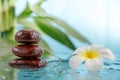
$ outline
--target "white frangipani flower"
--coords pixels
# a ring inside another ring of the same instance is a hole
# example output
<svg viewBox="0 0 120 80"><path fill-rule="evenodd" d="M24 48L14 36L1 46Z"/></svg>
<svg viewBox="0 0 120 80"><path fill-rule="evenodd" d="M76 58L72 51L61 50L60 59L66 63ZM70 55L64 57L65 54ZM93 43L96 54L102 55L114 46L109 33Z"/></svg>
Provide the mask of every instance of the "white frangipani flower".
<svg viewBox="0 0 120 80"><path fill-rule="evenodd" d="M74 52L72 57L70 58L69 63L72 69L74 69L78 68L81 63L85 61L85 65L88 70L91 71L98 71L102 68L103 64L102 58L109 59L110 60L114 60L115 58L111 51L112 50L107 49L109 48L104 48L103 46L95 45L91 45L93 46L85 47L81 47L75 50L75 52Z"/></svg>

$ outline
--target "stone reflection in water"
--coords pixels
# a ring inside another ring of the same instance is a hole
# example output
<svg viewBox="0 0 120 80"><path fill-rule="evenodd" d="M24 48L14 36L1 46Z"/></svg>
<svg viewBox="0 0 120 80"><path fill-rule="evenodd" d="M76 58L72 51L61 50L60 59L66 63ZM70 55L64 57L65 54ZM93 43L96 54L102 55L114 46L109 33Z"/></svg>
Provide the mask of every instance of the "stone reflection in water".
<svg viewBox="0 0 120 80"><path fill-rule="evenodd" d="M41 77L44 76L45 76L46 72L44 69L34 70L30 69L32 70L19 70L19 72L17 74L17 80L41 80Z"/></svg>

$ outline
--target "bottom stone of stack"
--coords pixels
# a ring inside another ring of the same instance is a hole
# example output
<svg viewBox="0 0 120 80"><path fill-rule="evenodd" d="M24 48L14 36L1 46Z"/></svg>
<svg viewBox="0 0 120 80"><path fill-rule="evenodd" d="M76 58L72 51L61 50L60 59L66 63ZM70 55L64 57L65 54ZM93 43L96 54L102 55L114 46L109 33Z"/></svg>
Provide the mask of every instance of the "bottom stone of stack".
<svg viewBox="0 0 120 80"><path fill-rule="evenodd" d="M38 59L40 58L32 59L27 59L21 58L17 58L15 59L14 59L10 61L9 62L9 66L13 68L22 69L36 69L43 68L47 66L47 62L44 60Z"/></svg>

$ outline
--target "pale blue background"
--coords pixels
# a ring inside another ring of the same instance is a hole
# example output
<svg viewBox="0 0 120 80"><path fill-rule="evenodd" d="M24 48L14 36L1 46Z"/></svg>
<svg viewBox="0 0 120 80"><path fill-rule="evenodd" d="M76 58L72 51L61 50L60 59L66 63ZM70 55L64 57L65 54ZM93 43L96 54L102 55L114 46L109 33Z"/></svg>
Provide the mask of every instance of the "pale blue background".
<svg viewBox="0 0 120 80"><path fill-rule="evenodd" d="M47 0L42 6L47 12L48 13L62 19L72 26L75 29L80 33L82 34L90 41L94 44L99 44L104 45L112 50L116 56L120 56L120 20L120 0ZM17 5L16 13L17 15L25 8L26 0L18 0ZM73 40L77 48L78 47L85 44L78 42L75 40ZM52 47L57 47L59 48L56 48L56 52L60 47L61 49L64 48L56 44ZM31 3L29 4L34 4L37 0L27 0ZM71 53L72 51L66 49L64 52L65 53ZM50 46L52 43L53 42L49 42ZM62 51L59 52L62 54Z"/></svg>

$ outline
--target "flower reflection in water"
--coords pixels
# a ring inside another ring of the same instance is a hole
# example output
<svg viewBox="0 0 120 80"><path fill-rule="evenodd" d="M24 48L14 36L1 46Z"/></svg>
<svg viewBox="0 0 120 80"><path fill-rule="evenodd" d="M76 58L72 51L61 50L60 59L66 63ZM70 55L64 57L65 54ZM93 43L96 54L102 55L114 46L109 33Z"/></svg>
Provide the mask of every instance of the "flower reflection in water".
<svg viewBox="0 0 120 80"><path fill-rule="evenodd" d="M86 76L85 75L85 80L103 80L102 76L98 73L96 73L88 72Z"/></svg>
<svg viewBox="0 0 120 80"><path fill-rule="evenodd" d="M73 80L103 80L102 76L97 72L88 72L84 75L81 73L77 73L74 71L72 71L71 75L73 78Z"/></svg>

